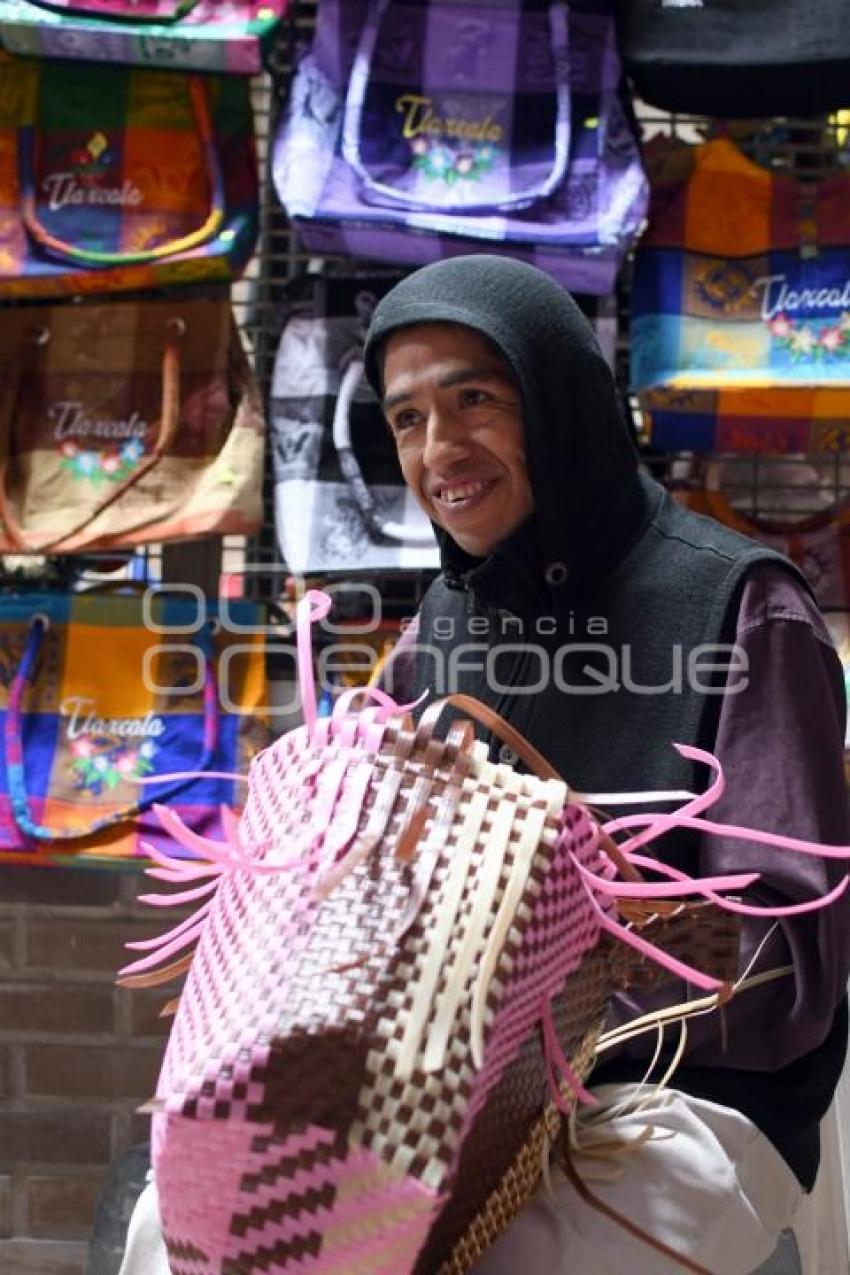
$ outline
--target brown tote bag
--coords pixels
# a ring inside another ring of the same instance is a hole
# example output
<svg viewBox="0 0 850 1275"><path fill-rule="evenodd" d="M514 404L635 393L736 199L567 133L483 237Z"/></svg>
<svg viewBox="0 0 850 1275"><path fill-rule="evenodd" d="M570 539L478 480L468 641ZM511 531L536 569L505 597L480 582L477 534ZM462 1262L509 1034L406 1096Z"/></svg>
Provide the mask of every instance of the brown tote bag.
<svg viewBox="0 0 850 1275"><path fill-rule="evenodd" d="M214 534L254 532L260 524L265 425L259 395L227 301L170 299L22 308L6 311L0 333L0 552L64 553L109 548L129 548L148 543Z"/></svg>

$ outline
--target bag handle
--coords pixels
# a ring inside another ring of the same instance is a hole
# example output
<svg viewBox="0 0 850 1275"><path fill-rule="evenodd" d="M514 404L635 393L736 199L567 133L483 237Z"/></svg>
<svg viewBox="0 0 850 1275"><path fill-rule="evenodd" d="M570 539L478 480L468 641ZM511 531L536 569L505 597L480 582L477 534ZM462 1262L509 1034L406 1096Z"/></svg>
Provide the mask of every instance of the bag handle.
<svg viewBox="0 0 850 1275"><path fill-rule="evenodd" d="M204 156L205 168L210 190L210 209L202 225L185 235L155 248L131 252L111 252L81 248L50 233L39 221L35 193L36 107L39 77L31 77L31 84L25 98L24 117L18 136L21 197L21 216L28 234L40 247L53 254L89 266L100 266L140 264L187 252L217 236L224 217L224 182L215 141L206 85L202 77L193 75L187 78L190 100Z"/></svg>
<svg viewBox="0 0 850 1275"><path fill-rule="evenodd" d="M78 16L94 21L103 21L127 23L133 25L142 24L164 26L177 24L196 8L200 0L177 0L172 13L164 15L155 9L149 12L134 12L131 6L139 0L129 0L128 4L105 5L89 5L80 2L64 4L55 0L29 0L35 7L45 9L63 16Z"/></svg>
<svg viewBox="0 0 850 1275"><path fill-rule="evenodd" d="M430 525L419 529L386 518L380 511L365 480L352 445L350 413L355 392L364 374L363 358L354 358L348 365L342 377L334 409L332 436L341 471L363 521L372 535L399 543L426 547L434 544L434 536Z"/></svg>
<svg viewBox="0 0 850 1275"><path fill-rule="evenodd" d="M553 164L547 176L533 187L502 198L477 203L468 200L449 202L416 197L397 187L373 178L365 166L361 154L361 130L366 96L381 22L392 0L371 0L353 63L343 114L341 147L343 158L356 173L366 191L402 204L409 208L450 213L466 213L517 209L549 196L564 179L568 165L571 123L571 99L569 83L569 24L567 6L560 0L550 0L548 11L556 77L556 116Z"/></svg>
<svg viewBox="0 0 850 1275"><path fill-rule="evenodd" d="M180 342L185 331L183 319L173 319L166 324L163 351L160 429L153 451L90 512L81 517L73 526L47 542L35 545L28 542L11 506L6 487L11 458L11 431L23 372L24 358L19 357L8 391L0 402L0 519L16 549L21 552L58 553L67 551L66 546L154 468L173 443L180 422ZM49 342L49 331L42 328L33 345L40 346ZM157 515L155 508L149 520L155 519Z"/></svg>
<svg viewBox="0 0 850 1275"><path fill-rule="evenodd" d="M33 617L22 656L10 688L4 731L5 761L13 818L20 831L26 835L41 841L71 841L87 839L105 829L130 820L181 792L202 776L192 775L166 783L156 795L151 793L109 814L95 819L84 829L52 829L37 823L33 815L26 786L22 713L23 694L27 684L33 682L33 672L50 621L46 616L38 614ZM208 769L218 741L218 706L216 681L210 658L204 657L204 716L201 755L193 770L200 771Z"/></svg>
<svg viewBox="0 0 850 1275"><path fill-rule="evenodd" d="M423 747L430 738L439 717L446 706L450 706L472 717L498 738L511 747L534 775L543 780L555 780L565 784L563 777L528 740L497 712L476 698L463 693L453 693L429 705L420 716L415 736L414 747ZM611 837L600 829L600 845L616 865L623 879L642 883L642 877L636 868L628 862ZM583 802L582 796L566 787L574 800Z"/></svg>

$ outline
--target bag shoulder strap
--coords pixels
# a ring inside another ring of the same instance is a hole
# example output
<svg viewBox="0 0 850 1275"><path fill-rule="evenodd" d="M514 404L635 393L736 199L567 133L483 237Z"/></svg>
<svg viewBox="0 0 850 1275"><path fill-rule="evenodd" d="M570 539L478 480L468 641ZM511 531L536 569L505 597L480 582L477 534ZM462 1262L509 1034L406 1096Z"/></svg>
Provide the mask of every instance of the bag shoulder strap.
<svg viewBox="0 0 850 1275"><path fill-rule="evenodd" d="M193 231L176 239L153 248L132 252L111 252L82 248L51 234L39 219L35 191L35 162L37 146L37 122L38 76L34 77L26 97L23 122L19 130L18 150L19 154L22 220L29 235L41 248L56 256L90 266L102 266L140 264L184 253L200 246L218 234L224 217L224 182L213 130L207 87L202 76L188 76L188 90L203 152L210 193L210 207L203 223Z"/></svg>
<svg viewBox="0 0 850 1275"><path fill-rule="evenodd" d="M144 25L165 26L178 24L197 7L199 0L175 0L172 11L163 13L157 4L150 6L140 5L138 0L130 0L126 3L100 3L88 4L81 0L70 3L63 3L59 0L27 0L35 7L42 8L61 16L80 17L95 21L118 22L135 26Z"/></svg>
<svg viewBox="0 0 850 1275"><path fill-rule="evenodd" d="M520 208L547 197L560 185L566 174L570 148L571 104L568 55L569 29L567 6L560 0L553 0L547 5L556 78L556 119L552 167L547 175L535 185L502 198L476 202L469 200L425 199L372 176L363 160L361 146L365 102L372 71L381 23L393 0L370 0L367 16L362 29L344 105L341 148L344 159L356 173L366 192L403 204L409 208L445 212L507 211Z"/></svg>

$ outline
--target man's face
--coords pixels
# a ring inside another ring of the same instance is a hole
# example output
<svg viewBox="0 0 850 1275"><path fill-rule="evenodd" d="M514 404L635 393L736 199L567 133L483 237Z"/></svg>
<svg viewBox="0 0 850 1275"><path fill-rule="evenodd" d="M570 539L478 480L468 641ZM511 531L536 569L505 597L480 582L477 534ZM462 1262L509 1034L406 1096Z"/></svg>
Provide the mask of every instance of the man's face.
<svg viewBox="0 0 850 1275"><path fill-rule="evenodd" d="M525 460L525 436L519 391L506 364L480 334L465 326L448 323L426 323L399 330L389 337L383 352L384 410L394 438L404 478L429 518L439 525L469 554L482 558L516 529L533 510L533 498Z"/></svg>

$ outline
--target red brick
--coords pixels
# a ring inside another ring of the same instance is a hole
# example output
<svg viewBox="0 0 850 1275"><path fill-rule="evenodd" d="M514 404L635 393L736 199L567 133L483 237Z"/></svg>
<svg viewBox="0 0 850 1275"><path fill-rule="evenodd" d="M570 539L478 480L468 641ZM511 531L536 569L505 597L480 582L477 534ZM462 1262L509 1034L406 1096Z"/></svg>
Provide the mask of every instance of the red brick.
<svg viewBox="0 0 850 1275"><path fill-rule="evenodd" d="M95 1033L112 1032L114 1022L114 992L110 985L85 986L35 982L23 984L0 984L0 1030L7 1032Z"/></svg>
<svg viewBox="0 0 850 1275"><path fill-rule="evenodd" d="M134 1113L131 1117L125 1146L133 1146L145 1142L150 1142L151 1136L151 1114Z"/></svg>
<svg viewBox="0 0 850 1275"><path fill-rule="evenodd" d="M150 938L157 933L158 916L148 923L123 919L87 917L83 919L53 919L29 918L26 930L26 963L29 968L40 968L68 972L88 971L105 973L115 976L120 968L135 957L123 945L128 941Z"/></svg>
<svg viewBox="0 0 850 1275"><path fill-rule="evenodd" d="M11 1082L11 1060L9 1048L0 1048L0 1099L5 1098L10 1096L12 1091Z"/></svg>
<svg viewBox="0 0 850 1275"><path fill-rule="evenodd" d="M104 1172L82 1176L40 1176L30 1178L26 1185L28 1234L36 1238L72 1240L88 1238L92 1232L94 1217L104 1178Z"/></svg>
<svg viewBox="0 0 850 1275"><path fill-rule="evenodd" d="M179 994L182 985L175 983L148 990L135 990L129 993L131 997L130 1001L132 1032L133 1036L154 1036L162 1038L169 1033L173 1022L173 1015L166 1018L159 1018L160 1012L170 1000Z"/></svg>
<svg viewBox="0 0 850 1275"><path fill-rule="evenodd" d="M25 1056L25 1084L27 1093L40 1096L113 1100L126 1098L144 1101L153 1093L162 1057L162 1048L158 1046L135 1048L112 1046L64 1046L42 1045L28 1047Z"/></svg>
<svg viewBox="0 0 850 1275"><path fill-rule="evenodd" d="M0 921L0 974L7 974L15 964L14 937L14 923L11 919L7 921Z"/></svg>
<svg viewBox="0 0 850 1275"><path fill-rule="evenodd" d="M114 905L120 898L120 874L101 869L39 868L16 867L4 874L2 905L18 903L41 905L82 906Z"/></svg>
<svg viewBox="0 0 850 1275"><path fill-rule="evenodd" d="M0 1242L0 1270L3 1275L85 1275L87 1264L87 1245L81 1241L71 1242L39 1241L32 1239L17 1239Z"/></svg>
<svg viewBox="0 0 850 1275"><path fill-rule="evenodd" d="M0 1238L8 1238L12 1233L12 1178L8 1175L1 1175L0 1180Z"/></svg>
<svg viewBox="0 0 850 1275"><path fill-rule="evenodd" d="M0 1111L0 1165L9 1169L21 1161L41 1161L49 1164L64 1163L87 1165L105 1165L110 1161L110 1113L105 1109L45 1105L25 1111Z"/></svg>

